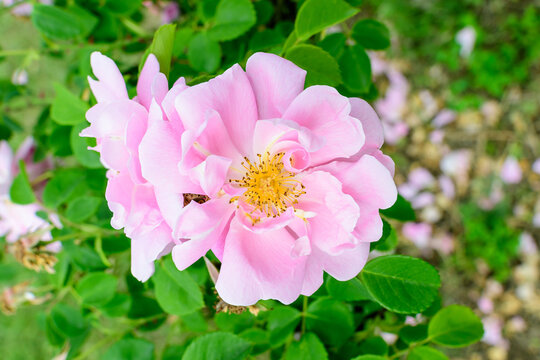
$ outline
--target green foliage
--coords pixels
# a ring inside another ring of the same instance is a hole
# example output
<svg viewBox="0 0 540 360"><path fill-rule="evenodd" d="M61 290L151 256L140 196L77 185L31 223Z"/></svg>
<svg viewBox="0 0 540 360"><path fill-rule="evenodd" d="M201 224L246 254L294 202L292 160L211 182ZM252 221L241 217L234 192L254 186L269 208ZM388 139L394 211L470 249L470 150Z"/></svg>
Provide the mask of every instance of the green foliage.
<svg viewBox="0 0 540 360"><path fill-rule="evenodd" d="M175 41L175 35L176 25L172 24L166 24L168 25L163 25L157 30L155 34L151 45L148 52L154 54L158 60L160 67L160 72L168 76L170 69L170 65L172 56L172 52Z"/></svg>
<svg viewBox="0 0 540 360"><path fill-rule="evenodd" d="M109 348L102 358L104 360L154 360L154 345L146 340L133 338L131 339L123 339L119 341Z"/></svg>
<svg viewBox="0 0 540 360"><path fill-rule="evenodd" d="M295 30L299 39L304 40L332 25L342 22L356 14L358 10L352 7L346 2L342 0L306 0L299 9L295 25Z"/></svg>
<svg viewBox="0 0 540 360"><path fill-rule="evenodd" d="M294 342L290 345L284 356L284 360L324 360L328 359L328 356L324 347L324 346L315 334L311 333L306 333L301 339L300 341Z"/></svg>
<svg viewBox="0 0 540 360"><path fill-rule="evenodd" d="M395 312L408 314L421 312L429 307L436 296L440 285L440 279L436 270L429 264L419 259L405 256L395 255L389 255L376 258L367 263L361 273L362 280L368 291L375 300L384 307Z"/></svg>
<svg viewBox="0 0 540 360"><path fill-rule="evenodd" d="M481 321L469 308L458 305L452 305L440 310L429 323L428 334L429 338L437 344L449 347L460 347L467 346L480 340L483 335L483 326Z"/></svg>
<svg viewBox="0 0 540 360"><path fill-rule="evenodd" d="M345 303L329 298L323 297L310 304L307 310L309 315L306 320L306 326L308 330L313 332L319 336L324 342L332 346L339 346L343 345L347 338L353 334L354 330L354 321L350 309Z"/></svg>
<svg viewBox="0 0 540 360"><path fill-rule="evenodd" d="M381 50L390 47L390 33L388 29L384 24L372 19L365 19L357 22L352 29L352 37L362 46L367 49Z"/></svg>
<svg viewBox="0 0 540 360"><path fill-rule="evenodd" d="M169 313L177 315L187 315L200 308L204 305L201 291L196 283L187 271L178 271L170 257L167 257L156 269L156 273L153 278L155 289L156 298L161 307Z"/></svg>
<svg viewBox="0 0 540 360"><path fill-rule="evenodd" d="M84 304L98 306L106 304L114 298L117 285L117 278L111 275L104 273L90 273L81 279L76 288L77 293L80 295Z"/></svg>
<svg viewBox="0 0 540 360"><path fill-rule="evenodd" d="M37 200L34 194L26 172L25 165L24 161L20 161L19 164L20 172L15 177L11 186L9 194L11 200L15 203L24 205L33 203Z"/></svg>
<svg viewBox="0 0 540 360"><path fill-rule="evenodd" d="M292 47L287 51L286 58L305 70L307 71L306 82L306 86L317 85L323 85L336 86L341 83L341 75L337 61L328 53L319 47L311 45L304 44Z"/></svg>
<svg viewBox="0 0 540 360"><path fill-rule="evenodd" d="M83 122L85 118L85 114L89 107L86 103L81 100L61 84L55 82L54 86L56 94L51 107L51 118L60 125L75 125Z"/></svg>
<svg viewBox="0 0 540 360"><path fill-rule="evenodd" d="M252 3L248 0L221 0L218 5L216 10L214 26L209 31L210 38L220 41L232 40L243 34L251 28L256 23L256 14Z"/></svg>
<svg viewBox="0 0 540 360"><path fill-rule="evenodd" d="M413 348L409 355L407 359L410 360L448 360L448 357L438 350L425 346Z"/></svg>
<svg viewBox="0 0 540 360"><path fill-rule="evenodd" d="M251 346L250 342L245 340L238 336L228 333L222 333L218 332L216 333L208 334L198 338L189 345L182 358L184 360L241 360L246 358L249 353Z"/></svg>

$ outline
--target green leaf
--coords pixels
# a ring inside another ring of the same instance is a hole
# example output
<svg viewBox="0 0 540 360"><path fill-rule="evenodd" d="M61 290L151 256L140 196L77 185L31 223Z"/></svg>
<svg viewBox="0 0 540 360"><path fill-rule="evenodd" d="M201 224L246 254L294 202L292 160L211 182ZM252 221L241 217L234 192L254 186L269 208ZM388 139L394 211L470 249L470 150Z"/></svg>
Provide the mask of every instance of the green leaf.
<svg viewBox="0 0 540 360"><path fill-rule="evenodd" d="M51 107L51 118L60 125L74 125L85 121L85 114L89 107L88 104L83 101L78 97L73 94L60 83L55 83L53 84L56 94Z"/></svg>
<svg viewBox="0 0 540 360"><path fill-rule="evenodd" d="M271 1L267 0L259 0L254 3L254 5L256 12L257 21L257 25L262 25L266 24L271 20L273 15L274 15L275 9L274 11L274 6Z"/></svg>
<svg viewBox="0 0 540 360"><path fill-rule="evenodd" d="M101 202L101 198L86 196L75 198L75 199L69 202L66 212L66 217L70 220L74 222L81 222L87 219L96 213L97 209Z"/></svg>
<svg viewBox="0 0 540 360"><path fill-rule="evenodd" d="M363 355L356 357L350 360L387 360L387 358L385 357L374 355Z"/></svg>
<svg viewBox="0 0 540 360"><path fill-rule="evenodd" d="M405 343L410 344L416 343L422 341L426 339L428 334L427 331L427 325L423 324L420 324L415 326L405 326L399 330L399 335L400 339L404 341Z"/></svg>
<svg viewBox="0 0 540 360"><path fill-rule="evenodd" d="M481 320L474 314L472 310L467 307L459 305L451 305L440 310L430 321L428 329L428 335L430 340L440 345L451 347L462 347L467 346L478 341L482 338L484 332Z"/></svg>
<svg viewBox="0 0 540 360"><path fill-rule="evenodd" d="M103 305L112 300L115 294L117 283L117 278L111 275L104 273L90 273L81 279L81 281L77 284L76 289L85 304L97 306Z"/></svg>
<svg viewBox="0 0 540 360"><path fill-rule="evenodd" d="M283 360L327 360L328 356L326 350L324 346L315 334L311 333L307 333L302 336L300 341L291 343L286 352Z"/></svg>
<svg viewBox="0 0 540 360"><path fill-rule="evenodd" d="M433 348L426 346L418 347L412 349L407 358L407 360L448 360L447 356L441 352Z"/></svg>
<svg viewBox="0 0 540 360"><path fill-rule="evenodd" d="M255 52L258 51L271 48L279 45L283 43L285 39L283 35L279 30L275 29L266 29L260 32L256 32L251 38L249 42L249 49Z"/></svg>
<svg viewBox="0 0 540 360"><path fill-rule="evenodd" d="M93 14L78 6L73 6L67 9L62 9L58 7L50 5L35 4L32 13L31 18L34 25L44 36L54 40L71 40L77 37L86 37L93 29L97 25L98 19Z"/></svg>
<svg viewBox="0 0 540 360"><path fill-rule="evenodd" d="M19 163L20 172L14 179L11 186L9 195L12 202L18 204L25 205L35 203L36 199L26 172L25 163L21 160Z"/></svg>
<svg viewBox="0 0 540 360"><path fill-rule="evenodd" d="M255 322L255 317L251 313L247 311L240 314L222 312L215 315L214 320L218 328L222 331L237 333L239 333L245 330L253 327Z"/></svg>
<svg viewBox="0 0 540 360"><path fill-rule="evenodd" d="M325 36L317 45L334 57L337 59L342 52L345 46L347 38L343 33L335 33Z"/></svg>
<svg viewBox="0 0 540 360"><path fill-rule="evenodd" d="M360 45L367 49L382 50L390 46L390 34L388 28L384 24L372 19L363 19L355 24L352 29L352 36L356 41Z"/></svg>
<svg viewBox="0 0 540 360"><path fill-rule="evenodd" d="M371 243L371 249L377 250L383 252L393 250L397 246L398 240L396 233L391 226L387 221L383 219L383 233L380 240L376 242Z"/></svg>
<svg viewBox="0 0 540 360"><path fill-rule="evenodd" d="M175 266L171 258L167 257L157 266L156 273L152 278L154 282L156 298L159 304L167 313L177 315L187 315L199 309L204 306L203 298L200 288L187 271L179 271Z"/></svg>
<svg viewBox="0 0 540 360"><path fill-rule="evenodd" d="M274 348L284 343L289 336L293 334L301 319L301 315L299 311L293 307L279 306L270 311L267 328L270 334L270 342Z"/></svg>
<svg viewBox="0 0 540 360"><path fill-rule="evenodd" d="M123 339L117 342L107 350L107 352L100 358L103 360L154 360L154 345L146 340L140 339L130 338L132 339Z"/></svg>
<svg viewBox="0 0 540 360"><path fill-rule="evenodd" d="M156 32L153 39L149 52L155 55L158 60L160 67L160 71L167 76L169 75L171 61L174 44L175 36L176 24L165 24L160 27Z"/></svg>
<svg viewBox="0 0 540 360"><path fill-rule="evenodd" d="M332 25L342 22L356 14L359 11L351 6L343 0L306 0L299 9L295 24L295 29L299 39L304 40Z"/></svg>
<svg viewBox="0 0 540 360"><path fill-rule="evenodd" d="M380 211L384 216L395 219L401 221L415 221L416 217L415 213L409 201L408 201L400 195L398 194L397 199L393 206L388 209L382 210Z"/></svg>
<svg viewBox="0 0 540 360"><path fill-rule="evenodd" d="M131 301L132 301L131 297L125 294L120 294L116 293L113 298L104 305L100 306L100 310L106 315L110 317L119 317L126 316L131 306Z"/></svg>
<svg viewBox="0 0 540 360"><path fill-rule="evenodd" d="M250 351L252 343L236 335L229 333L216 332L196 338L187 348L182 358L184 360L241 360L246 358Z"/></svg>
<svg viewBox="0 0 540 360"><path fill-rule="evenodd" d="M70 259L80 270L87 271L96 271L105 269L106 267L99 256L94 250L84 246L79 245L75 245L72 241L68 242L63 242L63 250L68 254Z"/></svg>
<svg viewBox="0 0 540 360"><path fill-rule="evenodd" d="M339 64L343 78L343 82L346 88L350 91L360 93L364 93L368 92L372 81L371 65L369 57L363 48L359 44L351 47L346 47L339 59Z"/></svg>
<svg viewBox="0 0 540 360"><path fill-rule="evenodd" d="M362 280L368 291L377 302L388 310L399 313L410 314L418 313L428 308L437 295L440 284L440 279L438 273L431 265L424 261L419 259L405 256L395 255L389 255L376 258L367 263L361 273Z"/></svg>
<svg viewBox="0 0 540 360"><path fill-rule="evenodd" d="M317 46L302 44L293 47L287 51L286 58L305 70L307 71L306 82L306 86L317 85L322 85L337 86L342 82L341 75L337 61L328 53Z"/></svg>
<svg viewBox="0 0 540 360"><path fill-rule="evenodd" d="M306 321L306 326L308 330L315 333L327 344L338 347L344 344L347 340L354 332L354 322L351 309L345 304L336 300L329 298L319 298L308 306L308 315Z"/></svg>
<svg viewBox="0 0 540 360"><path fill-rule="evenodd" d="M112 12L117 13L115 14L129 15L134 12L141 7L142 0L107 0L106 4L106 8Z"/></svg>
<svg viewBox="0 0 540 360"><path fill-rule="evenodd" d="M67 200L76 188L84 179L84 174L78 171L72 170L65 170L61 171L57 171L55 175L46 185L43 192L43 201L46 206L52 208L56 208L66 200Z"/></svg>
<svg viewBox="0 0 540 360"><path fill-rule="evenodd" d="M70 142L72 151L75 157L80 164L88 168L102 168L102 163L101 165L99 154L95 151L88 149L88 146L92 146L95 145L95 139L83 137L79 135L82 130L88 126L88 123L85 122L72 126L70 137Z"/></svg>
<svg viewBox="0 0 540 360"><path fill-rule="evenodd" d="M214 26L209 30L209 34L212 39L220 41L233 40L246 32L256 23L256 15L254 7L250 0L221 0L217 7Z"/></svg>
<svg viewBox="0 0 540 360"><path fill-rule="evenodd" d="M50 315L52 320L52 324L57 331L64 336L70 338L76 337L86 330L87 325L80 311L69 306L65 304L59 303L52 310Z"/></svg>
<svg viewBox="0 0 540 360"><path fill-rule="evenodd" d="M199 33L190 40L188 51L188 59L192 67L196 70L209 73L212 73L217 70L221 62L221 49L219 43L213 40L205 33Z"/></svg>
<svg viewBox="0 0 540 360"><path fill-rule="evenodd" d="M329 294L334 298L338 300L345 301L354 301L369 300L373 300L371 296L365 287L358 278L354 278L348 281L340 281L333 278L330 276L326 282L326 288Z"/></svg>
<svg viewBox="0 0 540 360"><path fill-rule="evenodd" d="M190 28L181 28L176 31L173 49L173 54L175 57L179 57L183 56L187 49L190 41L194 34L193 30Z"/></svg>
<svg viewBox="0 0 540 360"><path fill-rule="evenodd" d="M382 337L378 336L368 338L360 344L359 349L363 354L384 355L388 354L389 349L388 345Z"/></svg>

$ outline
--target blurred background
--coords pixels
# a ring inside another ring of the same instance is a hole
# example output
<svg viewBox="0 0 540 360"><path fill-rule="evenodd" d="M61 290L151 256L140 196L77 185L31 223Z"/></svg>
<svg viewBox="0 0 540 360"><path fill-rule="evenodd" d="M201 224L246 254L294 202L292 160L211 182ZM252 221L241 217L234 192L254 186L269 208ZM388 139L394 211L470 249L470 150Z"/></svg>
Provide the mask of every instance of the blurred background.
<svg viewBox="0 0 540 360"><path fill-rule="evenodd" d="M538 250L540 235L540 42L540 2L533 0L476 0L446 1L364 0L359 18L375 18L390 29L391 44L387 51L369 51L374 88L367 96L384 123L387 152L397 164L396 178L400 194L410 201L417 214L417 220L398 226L393 234L398 253L422 256L441 271L443 298L472 307L483 319L485 334L481 343L456 353L455 358L500 360L509 359L532 359L540 353L540 257ZM62 131L48 125L39 129L35 126L54 97L54 83L58 82L81 93L83 99L90 98L85 77L90 74L89 55L95 49L106 51L126 71L136 69L155 29L164 23L178 23L171 79L182 75L190 78L236 63L235 44L223 43L221 49L206 49L218 65L195 65L186 50L190 34L182 28L190 20L183 17L182 8L198 6L203 17L205 9L194 1L134 1L134 9L101 8L93 12L96 25L88 42L63 45L47 43L30 19L35 1L0 0L0 138L8 139L15 148L32 132L36 138L38 149L52 149L54 155L67 151L58 139L66 135ZM14 354L10 359L47 359L53 352L41 328L28 326L39 315L39 305L14 310L5 306L11 285L36 275L4 263L0 267L0 301L4 305L0 317L0 353ZM274 13L285 18L297 4L272 0ZM266 45L249 43L250 49L272 51L272 38ZM340 27L327 29L327 34L348 30ZM83 5L85 1L60 2ZM257 29L264 32L264 22Z"/></svg>

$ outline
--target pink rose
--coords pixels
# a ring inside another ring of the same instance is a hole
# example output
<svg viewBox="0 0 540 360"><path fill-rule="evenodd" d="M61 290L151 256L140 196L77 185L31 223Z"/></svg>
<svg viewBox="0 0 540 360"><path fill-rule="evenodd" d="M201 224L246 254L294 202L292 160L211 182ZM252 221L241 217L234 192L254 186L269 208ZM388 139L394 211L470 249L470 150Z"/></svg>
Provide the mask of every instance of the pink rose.
<svg viewBox="0 0 540 360"><path fill-rule="evenodd" d="M383 232L379 209L391 207L398 193L393 179L394 163L379 150L384 140L381 124L372 108L364 100L342 96L329 86L313 86L304 90L305 70L274 54L256 53L247 62L246 71L236 64L216 78L181 91L174 101L178 118L168 117L166 109L153 102L149 112L150 123L139 147L142 175L168 205L159 207L165 218L176 219L172 225L175 244L171 254L176 265L182 271L210 250L223 262L215 287L223 300L233 305L250 305L261 299L275 299L290 304L301 294L310 295L323 283L323 270L339 280L349 280L358 274L367 260L370 242L378 240ZM203 203L192 201L179 211L173 204L183 199L187 192L209 200Z"/></svg>
<svg viewBox="0 0 540 360"><path fill-rule="evenodd" d="M91 88L98 103L87 111L86 116L91 126L81 131L81 136L95 137L98 145L93 149L100 153L101 162L108 170L108 183L105 195L113 215L111 225L117 229L124 228L125 234L132 239L132 273L138 280L145 281L154 273L154 261L162 255L169 253L174 244L171 233L174 220L168 217L170 206L181 208L183 202L172 203L166 199L142 176L138 149L143 136L152 122L163 121L163 118L156 119L149 110L152 106L160 108L160 116L164 116L167 122L177 119L173 104L175 96L186 88L183 78L179 79L169 91L167 77L159 71L159 63L153 54L149 55L141 72L137 87L137 96L133 99L129 99L122 75L113 61L100 53L95 51L91 57L91 65L98 80L88 79ZM160 147L159 151L167 152L166 148Z"/></svg>

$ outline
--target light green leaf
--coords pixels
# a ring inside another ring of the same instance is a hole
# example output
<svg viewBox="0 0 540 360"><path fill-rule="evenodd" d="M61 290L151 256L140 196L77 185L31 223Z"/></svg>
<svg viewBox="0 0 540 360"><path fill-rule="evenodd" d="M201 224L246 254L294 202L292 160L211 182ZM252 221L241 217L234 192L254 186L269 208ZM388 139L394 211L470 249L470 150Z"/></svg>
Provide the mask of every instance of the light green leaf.
<svg viewBox="0 0 540 360"><path fill-rule="evenodd" d="M123 339L117 342L107 350L107 352L100 358L103 360L154 360L154 345L146 340L140 339L131 338L129 339Z"/></svg>
<svg viewBox="0 0 540 360"><path fill-rule="evenodd" d="M20 172L14 179L11 186L10 191L10 198L13 203L24 205L35 203L36 199L26 172L25 163L21 160L19 163Z"/></svg>
<svg viewBox="0 0 540 360"><path fill-rule="evenodd" d="M241 360L246 358L250 351L252 343L236 335L229 333L216 332L202 336L194 340L188 347L183 355L182 360Z"/></svg>
<svg viewBox="0 0 540 360"><path fill-rule="evenodd" d="M83 101L78 97L73 94L60 83L53 84L56 94L51 107L51 118L57 123L61 125L73 125L81 123L85 121L85 114L89 107L88 104Z"/></svg>
<svg viewBox="0 0 540 360"><path fill-rule="evenodd" d="M411 314L418 313L426 309L432 303L438 292L440 285L440 280L439 275L435 269L425 261L415 258L397 255L390 255L376 258L367 263L361 273L362 280L367 289L374 299L381 305L387 309L398 313Z"/></svg>
<svg viewBox="0 0 540 360"><path fill-rule="evenodd" d="M293 47L287 51L286 58L305 70L307 71L306 82L306 86L317 85L323 85L336 86L341 83L341 75L338 64L332 56L317 46L302 44Z"/></svg>
<svg viewBox="0 0 540 360"><path fill-rule="evenodd" d="M304 40L332 25L342 22L356 14L358 10L352 7L346 2L342 0L306 0L299 9L295 24L295 29L299 39Z"/></svg>
<svg viewBox="0 0 540 360"><path fill-rule="evenodd" d="M77 293L81 296L84 304L97 306L103 305L112 300L115 294L117 283L117 278L111 275L104 273L90 273L81 279L81 281L77 284L76 289Z"/></svg>
<svg viewBox="0 0 540 360"><path fill-rule="evenodd" d="M141 7L142 0L107 0L106 4L106 8L112 12L118 14L129 15Z"/></svg>
<svg viewBox="0 0 540 360"><path fill-rule="evenodd" d="M269 314L267 327L270 334L270 342L274 348L284 343L287 338L292 334L299 323L301 318L300 312L292 307L280 306L274 308Z"/></svg>
<svg viewBox="0 0 540 360"><path fill-rule="evenodd" d="M217 70L221 62L221 49L219 44L213 40L205 33L198 33L191 39L188 50L188 59L192 67L196 70L209 73L212 73Z"/></svg>
<svg viewBox="0 0 540 360"><path fill-rule="evenodd" d="M43 201L46 206L52 208L56 208L66 200L67 200L80 183L84 180L84 174L76 170L64 170L62 171L57 171L54 176L46 185L43 192Z"/></svg>
<svg viewBox="0 0 540 360"><path fill-rule="evenodd" d="M165 24L160 27L155 33L153 39L151 46L150 44L149 52L155 55L158 60L160 67L160 72L168 76L170 69L170 67L174 45L175 38L176 24Z"/></svg>
<svg viewBox="0 0 540 360"><path fill-rule="evenodd" d="M328 356L326 350L324 346L315 334L311 333L305 333L299 341L291 343L286 352L283 360L327 360Z"/></svg>
<svg viewBox="0 0 540 360"><path fill-rule="evenodd" d="M417 347L412 349L407 358L407 360L448 360L448 357L444 354L436 349L425 346Z"/></svg>
<svg viewBox="0 0 540 360"><path fill-rule="evenodd" d="M428 327L428 336L430 340L440 345L451 347L462 347L467 346L478 341L482 338L484 332L481 320L476 316L472 310L467 307L459 305L451 305L440 310L431 320Z"/></svg>
<svg viewBox="0 0 540 360"><path fill-rule="evenodd" d="M56 40L70 40L75 38L81 34L81 29L77 21L77 17L63 9L50 5L35 4L31 17L33 23L40 33L49 38Z"/></svg>
<svg viewBox="0 0 540 360"><path fill-rule="evenodd" d="M95 145L95 140L91 138L83 137L79 135L84 128L88 127L88 123L83 122L72 127L70 137L70 142L71 148L75 157L80 164L88 168L101 168L102 166L99 155L96 151L90 150L87 147Z"/></svg>
<svg viewBox="0 0 540 360"><path fill-rule="evenodd" d="M356 357L350 360L387 360L387 358L385 357L374 355L363 355Z"/></svg>
<svg viewBox="0 0 540 360"><path fill-rule="evenodd" d="M86 330L87 325L80 311L69 306L65 304L58 303L52 310L50 315L54 329L64 336L70 338L76 337Z"/></svg>
<svg viewBox="0 0 540 360"><path fill-rule="evenodd" d="M171 258L167 256L156 268L156 272L152 279L154 280L156 298L159 304L167 313L177 315L186 315L192 313L204 306L201 290L191 276L187 271L179 271L175 266Z"/></svg>
<svg viewBox="0 0 540 360"><path fill-rule="evenodd" d="M217 7L214 26L209 31L209 35L213 40L222 41L231 40L236 38L248 31L256 22L256 15L254 7L250 0L221 0Z"/></svg>
<svg viewBox="0 0 540 360"><path fill-rule="evenodd" d="M94 214L95 214L101 202L101 198L86 196L75 198L75 199L69 202L66 212L66 217L70 220L74 222L82 222L87 219Z"/></svg>

